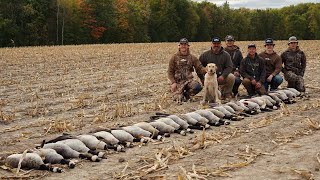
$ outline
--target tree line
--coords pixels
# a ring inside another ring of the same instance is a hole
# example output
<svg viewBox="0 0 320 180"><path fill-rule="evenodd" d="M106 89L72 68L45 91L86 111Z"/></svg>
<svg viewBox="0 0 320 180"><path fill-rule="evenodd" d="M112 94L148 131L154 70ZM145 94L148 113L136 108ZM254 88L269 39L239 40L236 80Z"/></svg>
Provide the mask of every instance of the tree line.
<svg viewBox="0 0 320 180"><path fill-rule="evenodd" d="M304 3L289 6L278 9L253 9L244 8L232 9L227 2L220 6L207 2L196 2L188 0L0 0L0 47L13 46L29 46L54 45L108 43L129 43L152 42L176 42L182 37L186 37L191 41L209 41L213 35L223 37L227 34L232 34L238 40L260 40L271 37L277 40L286 39L293 34L300 39L320 39L320 3Z"/></svg>

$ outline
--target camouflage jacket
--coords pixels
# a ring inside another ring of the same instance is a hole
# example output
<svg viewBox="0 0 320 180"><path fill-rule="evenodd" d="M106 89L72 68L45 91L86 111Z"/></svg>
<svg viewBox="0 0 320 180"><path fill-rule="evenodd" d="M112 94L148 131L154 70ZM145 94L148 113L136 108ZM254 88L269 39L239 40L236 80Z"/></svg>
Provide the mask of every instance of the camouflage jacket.
<svg viewBox="0 0 320 180"><path fill-rule="evenodd" d="M177 52L177 53L173 55L169 62L168 73L168 77L172 84L173 83L184 83L185 81L192 80L193 78L192 72L193 72L195 67L196 72L198 76L203 76L206 72L205 68L202 65L198 59L193 55L189 53L187 55L183 55L179 52Z"/></svg>
<svg viewBox="0 0 320 180"><path fill-rule="evenodd" d="M223 49L230 54L231 58L232 61L234 66L233 67L233 72L238 71L239 71L240 67L241 61L243 58L242 54L239 47L235 45L231 46L233 47L228 47L228 46Z"/></svg>
<svg viewBox="0 0 320 180"><path fill-rule="evenodd" d="M289 49L288 49L284 52L281 55L282 61L284 65L283 72L284 73L288 72L286 71L291 71L296 74L299 75L304 76L305 71L306 67L306 57L303 51L300 50L298 46L296 52Z"/></svg>
<svg viewBox="0 0 320 180"><path fill-rule="evenodd" d="M261 57L265 60L266 72L266 77L270 76L268 75L272 75L274 76L280 73L280 72L282 68L282 61L280 56L275 52L269 54L265 51L263 52L262 52L258 55Z"/></svg>
<svg viewBox="0 0 320 180"><path fill-rule="evenodd" d="M264 59L259 56L256 54L254 58L252 60L249 56L249 55L241 61L240 69L240 73L243 78L247 78L251 80L255 79L258 82L263 83L265 82L266 72Z"/></svg>

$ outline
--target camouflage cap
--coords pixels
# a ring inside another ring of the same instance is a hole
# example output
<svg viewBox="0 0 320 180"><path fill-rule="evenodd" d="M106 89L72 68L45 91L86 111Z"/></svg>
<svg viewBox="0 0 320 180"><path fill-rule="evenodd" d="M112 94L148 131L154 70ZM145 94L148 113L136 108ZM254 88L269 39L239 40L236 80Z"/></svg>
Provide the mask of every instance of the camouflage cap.
<svg viewBox="0 0 320 180"><path fill-rule="evenodd" d="M179 44L188 44L188 42L187 38L182 38L181 40L180 38Z"/></svg>
<svg viewBox="0 0 320 180"><path fill-rule="evenodd" d="M256 48L256 45L253 43L249 43L248 45L248 49L249 48L253 47Z"/></svg>
<svg viewBox="0 0 320 180"><path fill-rule="evenodd" d="M226 41L235 41L234 37L231 35L227 35L225 38Z"/></svg>
<svg viewBox="0 0 320 180"><path fill-rule="evenodd" d="M295 36L291 36L289 39L288 45L289 44L294 42L298 43L298 41L296 37Z"/></svg>

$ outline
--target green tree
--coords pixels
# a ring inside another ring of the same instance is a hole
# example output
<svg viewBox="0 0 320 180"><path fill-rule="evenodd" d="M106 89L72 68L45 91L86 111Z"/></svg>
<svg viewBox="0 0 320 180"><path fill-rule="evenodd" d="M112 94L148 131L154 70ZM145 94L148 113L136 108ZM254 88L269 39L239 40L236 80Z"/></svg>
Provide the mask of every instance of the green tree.
<svg viewBox="0 0 320 180"><path fill-rule="evenodd" d="M308 13L308 17L310 31L312 34L311 38L316 39L320 39L320 4L313 4L309 6Z"/></svg>

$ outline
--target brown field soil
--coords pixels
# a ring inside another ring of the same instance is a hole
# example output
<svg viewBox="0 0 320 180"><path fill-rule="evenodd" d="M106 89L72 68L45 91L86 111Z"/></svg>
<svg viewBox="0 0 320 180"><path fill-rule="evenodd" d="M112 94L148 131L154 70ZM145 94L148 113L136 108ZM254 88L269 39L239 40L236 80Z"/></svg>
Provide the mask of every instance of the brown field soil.
<svg viewBox="0 0 320 180"><path fill-rule="evenodd" d="M193 102L178 104L172 101L167 78L168 60L177 50L177 43L152 43L148 44L121 44L44 47L0 48L0 156L2 161L6 155L34 147L44 139L54 138L64 132L75 134L83 134L99 127L109 128L141 121L146 121L156 112L161 112L177 114L188 112L201 108L199 103L202 93L196 96ZM123 153L108 152L108 158L98 163L81 160L75 169L65 169L64 173L58 174L35 170L31 171L21 170L17 175L1 165L0 172L1 179L23 178L28 179L173 179L284 179L320 179L320 125L320 74L320 41L300 41L299 45L307 56L307 67L305 79L309 99L298 99L296 104L284 106L277 111L263 113L234 122L227 126L213 127L205 132L200 131L184 136L175 134L161 142L154 142L141 146L137 145ZM210 42L191 43L191 52L198 57L204 51L210 48ZM275 49L279 54L287 48L287 41L276 41ZM247 42L237 42L245 56ZM263 51L263 42L257 42L259 52ZM245 94L242 86L240 94Z"/></svg>

